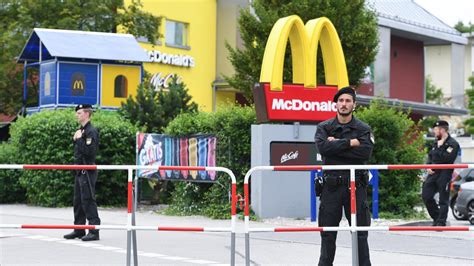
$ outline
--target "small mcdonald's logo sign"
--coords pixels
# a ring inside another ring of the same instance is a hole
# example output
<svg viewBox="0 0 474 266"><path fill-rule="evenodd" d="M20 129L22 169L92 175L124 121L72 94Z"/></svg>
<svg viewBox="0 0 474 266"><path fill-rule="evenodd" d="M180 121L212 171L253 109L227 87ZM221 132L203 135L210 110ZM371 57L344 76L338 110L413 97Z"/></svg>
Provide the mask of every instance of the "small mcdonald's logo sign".
<svg viewBox="0 0 474 266"><path fill-rule="evenodd" d="M74 72L71 79L71 85L72 95L75 96L84 96L86 87L85 78L84 74L79 72Z"/></svg>

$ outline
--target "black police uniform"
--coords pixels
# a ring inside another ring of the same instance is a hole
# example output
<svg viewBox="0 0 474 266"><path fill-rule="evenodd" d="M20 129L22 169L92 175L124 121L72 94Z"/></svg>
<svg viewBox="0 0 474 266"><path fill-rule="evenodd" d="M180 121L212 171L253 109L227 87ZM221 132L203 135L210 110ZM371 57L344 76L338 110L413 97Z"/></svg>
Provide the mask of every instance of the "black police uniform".
<svg viewBox="0 0 474 266"><path fill-rule="evenodd" d="M422 198L433 221L433 225L444 226L446 225L447 214L449 210L449 185L453 171L453 169L435 169L433 174L429 175L423 184L422 193ZM436 140L428 153L428 164L453 164L455 161L460 148L458 142L449 135L445 142L439 148ZM435 193L439 193L439 207L434 198Z"/></svg>
<svg viewBox="0 0 474 266"><path fill-rule="evenodd" d="M366 164L370 157L374 146L374 140L369 126L356 118L352 116L352 120L346 124L342 124L338 122L337 118L330 119L320 123L317 128L315 136L315 142L322 157L324 165L341 165ZM344 207L344 213L350 224L350 174L349 170L342 170L340 171L332 170L330 171L324 171L324 183L320 199L319 226L338 226L342 217L342 207ZM357 226L370 226L370 216L367 198L368 172L364 170L356 170L356 194ZM337 232L321 232L322 244L319 265L332 265L334 260L336 245ZM358 231L358 253L360 265L371 265L370 260L368 243L367 239L368 235L368 231ZM358 139L361 146L354 147L350 147L350 139ZM333 137L339 140L327 141L327 137Z"/></svg>
<svg viewBox="0 0 474 266"><path fill-rule="evenodd" d="M98 215L97 205L95 195L95 186L97 178L97 170L76 170L75 179L73 204L74 216L74 225L82 225L86 224L86 218L89 222L89 225L100 225L100 219ZM82 137L74 141L74 163L77 165L94 165L99 145L99 134L97 129L91 125L90 120L86 125L79 127L82 132ZM89 230L89 235L81 239L84 240L99 240L99 230ZM85 230L74 230L74 232L63 237L70 239L78 237L80 238L85 235ZM76 108L76 111L82 107L81 105Z"/></svg>

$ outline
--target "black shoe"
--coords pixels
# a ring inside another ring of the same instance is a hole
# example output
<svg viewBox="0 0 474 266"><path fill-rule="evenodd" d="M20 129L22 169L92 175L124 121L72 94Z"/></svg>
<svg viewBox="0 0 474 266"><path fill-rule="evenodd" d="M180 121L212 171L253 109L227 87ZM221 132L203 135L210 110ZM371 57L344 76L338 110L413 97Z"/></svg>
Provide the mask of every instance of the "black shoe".
<svg viewBox="0 0 474 266"><path fill-rule="evenodd" d="M93 241L101 239L99 237L99 232L93 233L89 232L86 236L82 237L82 241Z"/></svg>
<svg viewBox="0 0 474 266"><path fill-rule="evenodd" d="M78 238L80 239L85 236L85 232L82 232L74 231L70 233L63 236L66 239L73 239Z"/></svg>

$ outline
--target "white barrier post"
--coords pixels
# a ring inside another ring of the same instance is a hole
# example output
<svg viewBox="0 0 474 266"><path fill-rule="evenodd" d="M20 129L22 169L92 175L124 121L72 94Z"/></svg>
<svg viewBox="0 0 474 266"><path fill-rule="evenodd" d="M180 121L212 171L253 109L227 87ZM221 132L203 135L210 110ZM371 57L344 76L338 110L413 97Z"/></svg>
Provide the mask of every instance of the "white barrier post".
<svg viewBox="0 0 474 266"><path fill-rule="evenodd" d="M133 169L129 167L128 171L127 202L127 248L126 265L129 266L131 265L131 240L132 220L132 204L133 198L132 193L133 185L132 187L133 173ZM138 254L134 253L134 257Z"/></svg>
<svg viewBox="0 0 474 266"><path fill-rule="evenodd" d="M353 168L350 168L350 190L351 212L351 224L352 246L352 265L357 266L359 265L358 254L358 233L356 229L357 225L356 212L357 212L356 203L356 195L355 174L355 168L351 167Z"/></svg>
<svg viewBox="0 0 474 266"><path fill-rule="evenodd" d="M134 189L132 207L132 226L135 227L136 225L136 214L138 199L138 178L136 174L135 173L134 184ZM138 265L138 254L137 239L136 234L137 234L136 230L132 230L132 243L134 258L134 265Z"/></svg>

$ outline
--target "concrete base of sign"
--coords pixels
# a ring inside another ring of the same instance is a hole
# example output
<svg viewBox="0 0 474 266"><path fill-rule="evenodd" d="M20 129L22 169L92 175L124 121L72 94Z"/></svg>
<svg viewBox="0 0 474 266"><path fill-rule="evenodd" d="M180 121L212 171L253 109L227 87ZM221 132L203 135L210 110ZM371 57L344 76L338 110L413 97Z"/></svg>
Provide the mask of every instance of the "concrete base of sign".
<svg viewBox="0 0 474 266"><path fill-rule="evenodd" d="M251 195L251 207L259 218L285 217L298 218L310 217L310 171L305 171L279 172L273 171L257 171L252 175L250 183ZM287 156L292 152L297 154L296 157L306 154L305 156L316 157L314 141L314 136L316 129L316 125L290 125L263 124L259 125L252 125L251 130L251 166L265 166L272 165L271 154L271 143L289 143L289 147L297 143L306 143L309 147L314 148L314 152L307 152L299 151L295 148L283 155L277 163L280 165L294 165L291 160L294 156ZM305 164L314 164L321 160L314 158L302 158ZM275 154L272 161L275 165Z"/></svg>

